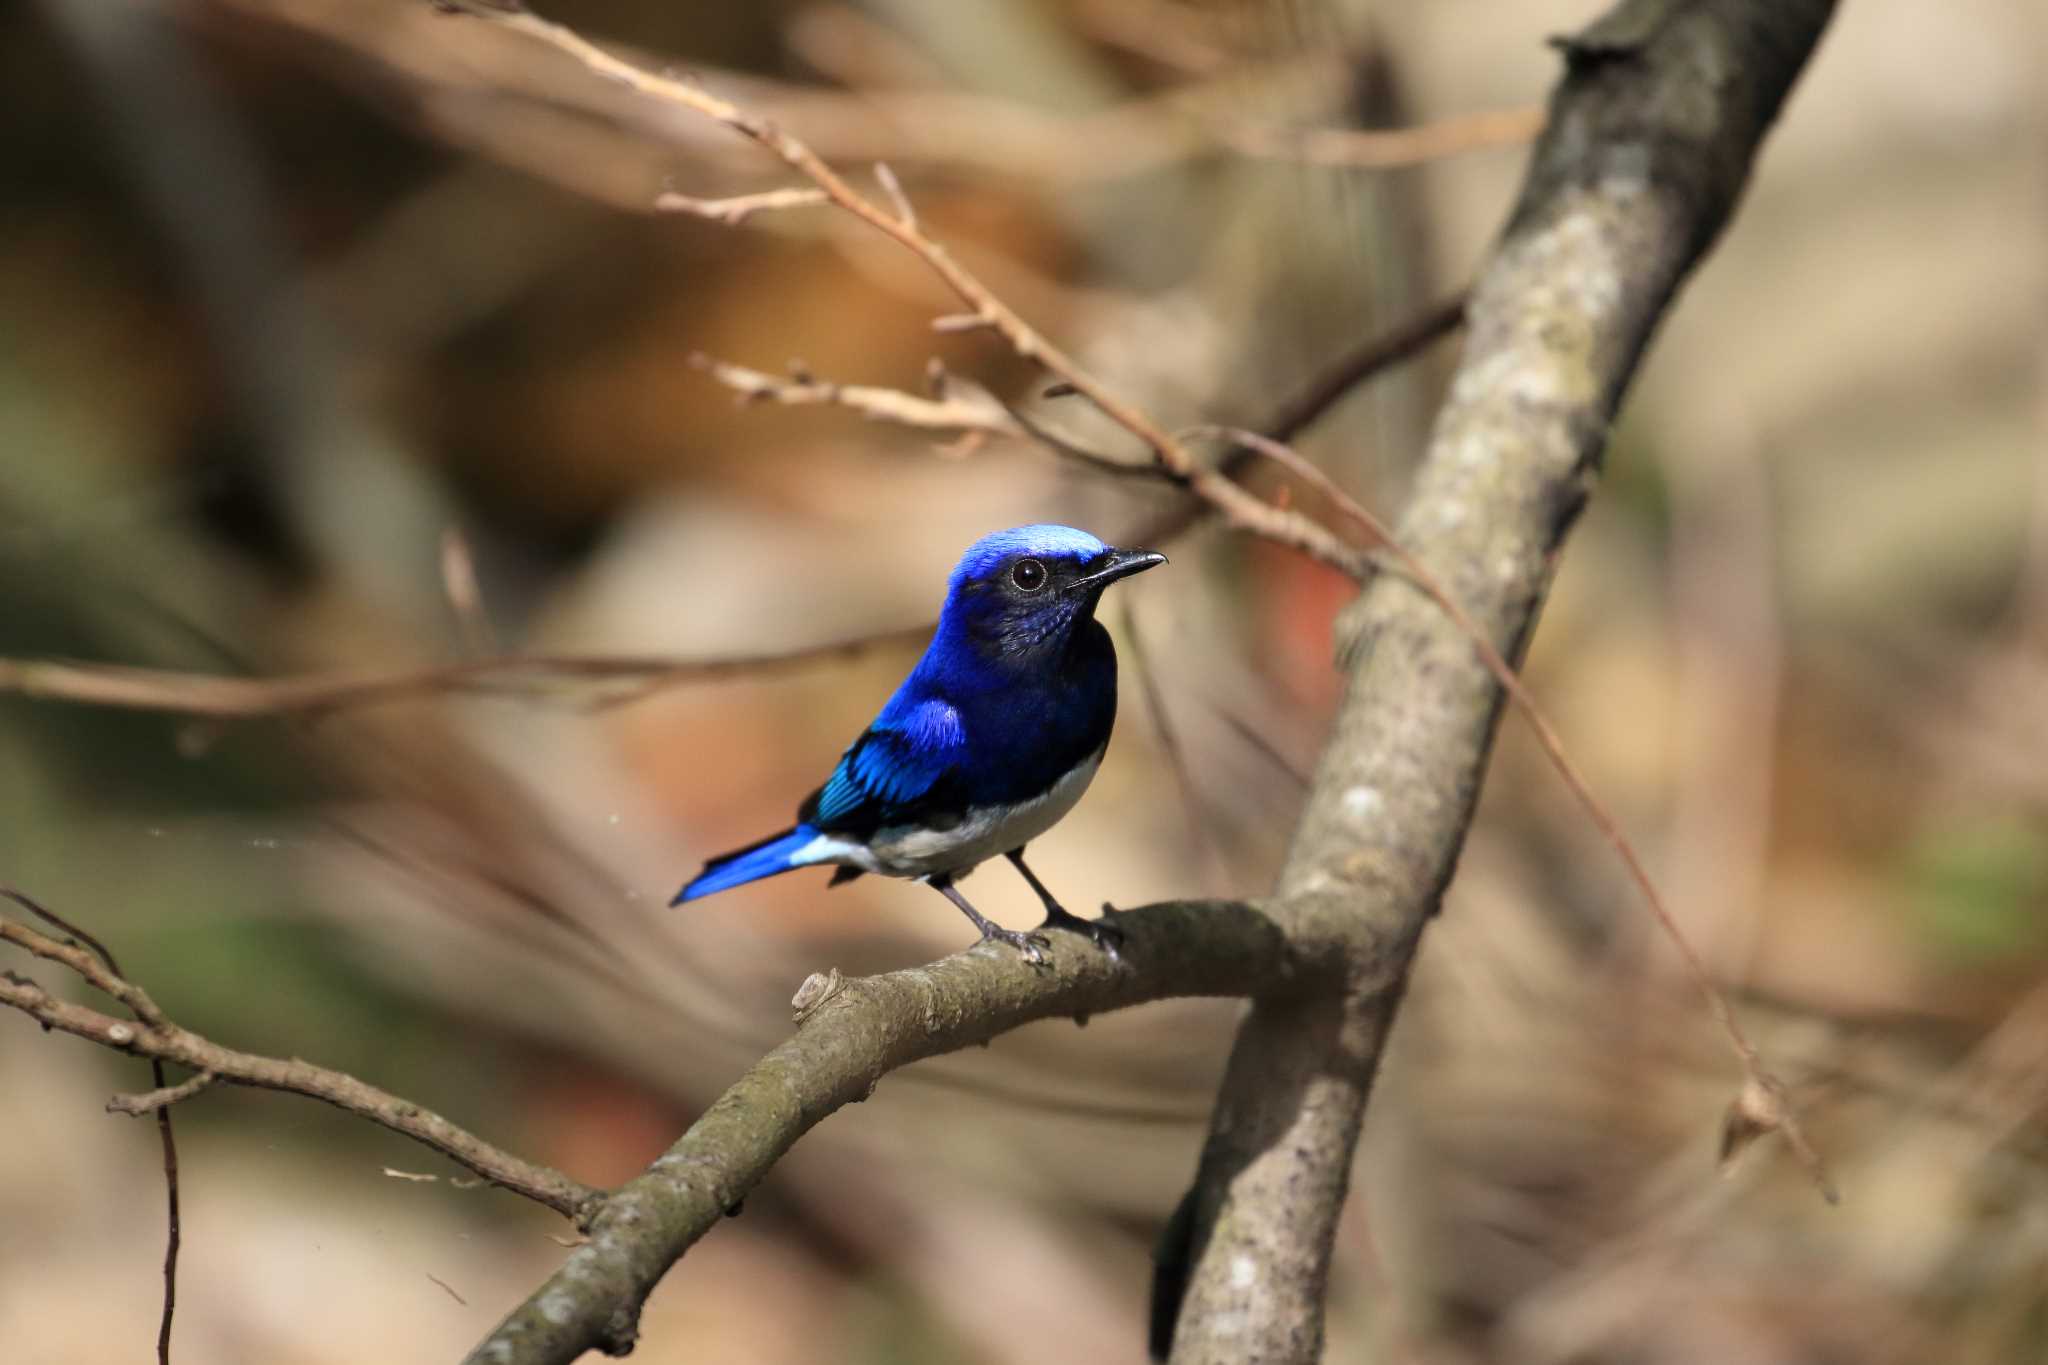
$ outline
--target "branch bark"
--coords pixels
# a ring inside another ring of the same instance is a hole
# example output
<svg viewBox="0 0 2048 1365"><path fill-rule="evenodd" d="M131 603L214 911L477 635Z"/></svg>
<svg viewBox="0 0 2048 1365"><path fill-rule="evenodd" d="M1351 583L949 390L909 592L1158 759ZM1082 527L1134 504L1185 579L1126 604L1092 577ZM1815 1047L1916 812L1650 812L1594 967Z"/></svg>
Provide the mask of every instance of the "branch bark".
<svg viewBox="0 0 2048 1365"><path fill-rule="evenodd" d="M1659 317L1733 211L1762 137L1832 14L1832 0L1627 0L1584 32L1559 42L1567 64L1517 206L1467 308L1468 343L1396 538L1437 574L1509 659L1518 658L1550 580L1563 539L1591 491L1613 417ZM1183 1210L1184 1245L1163 1249L1161 1281L1169 1297L1184 1285L1172 1342L1174 1362L1311 1361L1319 1356L1330 1252L1373 1077L1421 934L1455 868L1499 716L1503 692L1454 623L1408 581L1386 574L1370 584L1339 625L1348 691L1270 910L1296 947L1344 963L1340 974L1256 1000L1234 1048L1195 1185Z"/></svg>
<svg viewBox="0 0 2048 1365"><path fill-rule="evenodd" d="M1012 954L977 947L930 965L867 978L812 977L797 997L798 1031L749 1070L649 1169L611 1194L589 1223L589 1240L470 1354L471 1365L528 1365L572 1361L591 1348L622 1356L634 1346L640 1307L662 1274L751 1190L800 1136L839 1107L867 1098L884 1074L911 1062L974 1045L1037 1019L1090 1015L1170 997L1278 992L1316 965L1292 951L1262 908L1238 901L1159 903L1114 916L1125 937L1119 958L1106 955L1072 935L1054 934L1048 965L1034 969Z"/></svg>

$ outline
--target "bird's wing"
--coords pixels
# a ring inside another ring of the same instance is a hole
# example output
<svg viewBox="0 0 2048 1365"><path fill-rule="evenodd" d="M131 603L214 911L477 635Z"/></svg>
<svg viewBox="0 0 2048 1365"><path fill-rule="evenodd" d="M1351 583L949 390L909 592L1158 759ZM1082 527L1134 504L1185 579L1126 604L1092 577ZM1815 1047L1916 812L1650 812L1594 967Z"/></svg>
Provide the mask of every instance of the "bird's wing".
<svg viewBox="0 0 2048 1365"><path fill-rule="evenodd" d="M881 827L950 814L947 794L954 786L955 765L962 739L959 715L943 702L927 701L893 717L886 713L846 750L830 779L804 803L799 820L821 830L866 835Z"/></svg>

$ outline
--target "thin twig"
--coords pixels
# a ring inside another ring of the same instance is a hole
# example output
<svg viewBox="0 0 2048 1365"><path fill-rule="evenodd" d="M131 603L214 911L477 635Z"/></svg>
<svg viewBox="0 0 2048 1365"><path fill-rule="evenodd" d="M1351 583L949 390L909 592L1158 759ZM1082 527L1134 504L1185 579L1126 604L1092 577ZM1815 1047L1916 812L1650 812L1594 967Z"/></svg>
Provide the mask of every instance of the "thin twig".
<svg viewBox="0 0 2048 1365"><path fill-rule="evenodd" d="M654 72L608 51L567 27L524 10L512 11L461 2L457 7L481 20L520 32L579 61L590 71L651 99L699 113L758 143L815 185L830 202L885 234L919 257L971 310L987 318L1019 355L1035 361L1072 384L1110 418L1144 443L1169 468L1184 470L1193 467L1193 459L1166 430L1113 392L1045 338L953 258L946 249L920 232L914 220L892 213L860 193L802 142L778 125L688 81Z"/></svg>
<svg viewBox="0 0 2048 1365"><path fill-rule="evenodd" d="M523 10L507 11L473 0L445 0L465 14L522 33L577 60L593 73L653 100L699 113L758 143L814 185L831 203L889 237L921 260L972 313L1002 338L1014 353L1055 375L1143 445L1163 474L1211 504L1232 526L1292 547L1358 578L1367 571L1367 564L1328 529L1292 510L1273 507L1195 458L1165 427L1102 381L1042 334L917 226L914 216L889 210L859 192L806 145L773 122L689 82L659 74L605 50L569 28Z"/></svg>
<svg viewBox="0 0 2048 1365"><path fill-rule="evenodd" d="M168 1104L155 1109L166 1191L167 1233L163 1269L164 1289L156 1346L159 1365L170 1365L170 1344L176 1304L176 1272L182 1240L177 1150ZM89 947L94 956L88 957L65 944L78 959L65 959L67 966L81 958L87 968L103 966L109 980L120 977L114 954L98 939L15 888L0 888L0 895ZM161 1018L160 1012L139 990L131 998L94 980L94 972L85 978L126 1006L142 1022L145 1006L150 1016ZM162 1060L151 1058L152 1080L158 1094L166 1090L166 1076Z"/></svg>
<svg viewBox="0 0 2048 1365"><path fill-rule="evenodd" d="M18 889L0 886L0 897L10 901L80 942L62 942L0 917L0 940L10 941L36 955L69 968L94 988L126 1007L139 1023L155 1027L166 1022L164 1014L143 989L127 981L118 971L112 953L96 938L61 917Z"/></svg>
<svg viewBox="0 0 2048 1365"><path fill-rule="evenodd" d="M1839 1203L1839 1194L1789 1102L1784 1084L1764 1066L1759 1053L1739 1024L1728 1001L1664 901L1635 848L1569 755L1541 707L1491 641L1427 566L1397 541L1379 518L1348 495L1319 468L1285 444L1243 429L1207 426L1185 433L1234 441L1259 453L1317 489L1372 537L1376 547L1399 564L1404 575L1433 600L1471 641L1479 657L1528 721L1548 759L1607 843L1617 852L1640 895L1673 945L1743 1069L1746 1084L1735 1111L1741 1120L1763 1130L1780 1129L1828 1203Z"/></svg>
<svg viewBox="0 0 2048 1365"><path fill-rule="evenodd" d="M138 1116L153 1112L160 1113L173 1105L198 1094L211 1087L219 1078L212 1072L202 1071L175 1085L162 1086L149 1092L133 1095L115 1095L108 1100L105 1107L107 1112ZM153 1062L153 1066L160 1068L162 1062Z"/></svg>
<svg viewBox="0 0 2048 1365"><path fill-rule="evenodd" d="M1026 435L1001 402L981 386L941 373L933 397L921 397L899 389L840 383L820 379L801 368L788 379L696 353L690 362L745 401L790 406L837 406L856 412L869 419L922 429L960 432L976 430L1011 436Z"/></svg>
<svg viewBox="0 0 2048 1365"><path fill-rule="evenodd" d="M449 693L529 697L553 695L569 684L634 684L636 697L669 685L768 675L856 657L871 649L919 641L929 636L930 624L775 653L697 660L618 656L515 655L388 671L332 671L271 678L247 678L117 665L0 658L0 692L120 708L222 718L245 718L322 712L425 695Z"/></svg>
<svg viewBox="0 0 2048 1365"><path fill-rule="evenodd" d="M730 226L740 226L756 213L815 207L828 201L822 191L797 187L789 187L756 193L711 199L697 198L673 191L664 192L655 199L657 211L695 216Z"/></svg>
<svg viewBox="0 0 2048 1365"><path fill-rule="evenodd" d="M1321 417L1353 388L1418 355L1423 349L1462 325L1467 294L1461 294L1364 342L1312 378L1295 397L1285 402L1263 429L1268 438L1283 441L1292 440ZM1133 537L1131 543L1156 546L1178 537L1210 510L1209 504L1190 499L1160 514ZM1236 480L1256 458L1256 452L1246 445L1235 445L1226 453L1216 467L1224 477Z"/></svg>
<svg viewBox="0 0 2048 1365"><path fill-rule="evenodd" d="M76 945L57 941L25 925L0 916L0 939L69 969L134 1011L134 1023L56 997L31 980L10 975L0 980L0 1004L21 1011L41 1023L117 1051L175 1064L229 1083L290 1092L321 1100L421 1142L490 1182L573 1218L586 1216L603 1194L559 1172L508 1154L416 1104L347 1075L297 1059L283 1060L226 1048L171 1022L140 987ZM0 895L61 924L19 891L0 888ZM161 1122L169 1106L155 1107Z"/></svg>
<svg viewBox="0 0 2048 1365"><path fill-rule="evenodd" d="M1394 129L1268 129L1240 128L1225 130L1224 138L1236 150L1247 155L1361 169L1391 169L1412 166L1474 151L1528 143L1542 131L1546 111L1538 104L1508 109L1468 113L1417 126Z"/></svg>
<svg viewBox="0 0 2048 1365"><path fill-rule="evenodd" d="M915 643L930 636L931 622L893 631L772 654L709 660L516 655L384 672L328 672L277 678L244 678L102 664L0 659L0 691L51 700L227 719L321 712L435 694L549 696L568 684L628 684L615 701L630 704L668 686L782 672L856 657L867 650ZM1315 421L1345 392L1411 357L1461 324L1463 294L1368 341L1324 371L1267 423L1273 439L1287 440ZM1050 449L1109 474L1157 474L1157 467L1120 462L1082 448L998 402L1004 415ZM1183 533L1214 505L1192 499L1133 532L1128 542L1157 548ZM706 360L714 376L755 375L772 389L763 401L788 402L786 380ZM1235 478L1255 452L1240 444L1216 467L1224 478ZM962 381L948 376L942 401L948 413L966 420L971 415L953 391ZM971 434L989 430L976 406ZM841 398L852 386L836 385Z"/></svg>
<svg viewBox="0 0 2048 1365"><path fill-rule="evenodd" d="M440 547L440 563L444 590L461 631L466 652L472 655L485 656L498 654L494 632L483 600L473 552L467 537L456 525L443 530Z"/></svg>
<svg viewBox="0 0 2048 1365"><path fill-rule="evenodd" d="M459 1305L467 1307L469 1302L445 1281L429 1272L423 1272L429 1280L444 1291Z"/></svg>
<svg viewBox="0 0 2048 1365"><path fill-rule="evenodd" d="M1463 291L1386 331L1370 338L1315 375L1262 426L1263 433L1273 440L1292 441L1360 383L1413 356L1462 325L1469 291Z"/></svg>
<svg viewBox="0 0 2048 1365"><path fill-rule="evenodd" d="M899 223L909 230L917 231L918 223L914 207L895 173L886 162L876 162L874 168L876 177L895 209Z"/></svg>

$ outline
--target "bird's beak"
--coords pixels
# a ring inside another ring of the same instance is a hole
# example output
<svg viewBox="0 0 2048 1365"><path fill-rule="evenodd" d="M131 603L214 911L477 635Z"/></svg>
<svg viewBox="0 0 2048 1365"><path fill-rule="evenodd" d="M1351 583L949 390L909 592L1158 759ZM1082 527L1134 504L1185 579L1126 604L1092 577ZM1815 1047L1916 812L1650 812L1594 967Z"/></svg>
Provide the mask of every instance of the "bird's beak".
<svg viewBox="0 0 2048 1365"><path fill-rule="evenodd" d="M1071 583L1070 590L1083 591L1098 589L1112 582L1169 562L1163 554L1145 550L1111 550L1102 566Z"/></svg>

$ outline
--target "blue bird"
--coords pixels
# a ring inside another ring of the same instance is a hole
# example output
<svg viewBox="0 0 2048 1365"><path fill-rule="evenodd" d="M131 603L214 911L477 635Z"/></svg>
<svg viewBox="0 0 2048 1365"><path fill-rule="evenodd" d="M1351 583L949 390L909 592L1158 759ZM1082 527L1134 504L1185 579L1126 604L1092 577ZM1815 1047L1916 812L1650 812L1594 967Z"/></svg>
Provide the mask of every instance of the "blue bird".
<svg viewBox="0 0 2048 1365"><path fill-rule="evenodd" d="M988 938L1009 944L1034 963L1043 962L1044 935L1003 929L979 913L953 884L982 862L1000 854L1014 865L1046 907L1046 927L1081 933L1112 954L1121 936L1113 928L1072 915L1059 904L1023 861L1024 848L1072 809L1096 772L1111 734L1116 708L1116 658L1109 634L1092 614L1109 584L1167 561L1156 552L1114 549L1086 532L1060 525L1031 525L991 534L969 547L952 574L936 632L921 659L866 730L846 749L828 781L801 804L794 828L712 860L670 902L675 905L797 868L836 864L832 886L870 872L924 881L945 895Z"/></svg>

